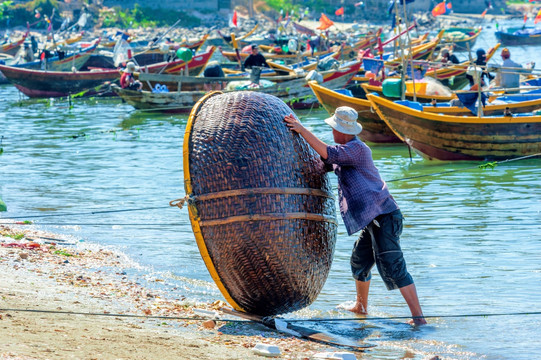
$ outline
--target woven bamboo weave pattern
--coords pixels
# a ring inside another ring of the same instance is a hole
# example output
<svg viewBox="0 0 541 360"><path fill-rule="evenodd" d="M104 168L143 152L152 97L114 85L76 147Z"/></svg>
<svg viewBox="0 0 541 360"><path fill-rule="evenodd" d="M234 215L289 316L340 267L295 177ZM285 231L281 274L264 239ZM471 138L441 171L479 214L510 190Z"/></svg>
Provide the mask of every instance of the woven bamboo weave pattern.
<svg viewBox="0 0 541 360"><path fill-rule="evenodd" d="M193 118L187 143L191 193L190 211L199 228L212 266L205 260L210 272L215 271L226 292L226 298L230 297L243 311L266 316L298 310L314 301L324 284L331 266L336 238L336 218L331 186L320 157L300 136L291 132L285 125L283 118L292 111L278 98L257 92L236 92L207 97L192 113Z"/></svg>

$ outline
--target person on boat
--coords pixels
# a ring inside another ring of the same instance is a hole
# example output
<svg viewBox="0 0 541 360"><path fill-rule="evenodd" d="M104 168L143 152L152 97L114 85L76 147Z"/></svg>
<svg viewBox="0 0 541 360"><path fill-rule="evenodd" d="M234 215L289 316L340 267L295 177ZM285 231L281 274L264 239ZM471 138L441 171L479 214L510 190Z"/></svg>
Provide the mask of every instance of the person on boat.
<svg viewBox="0 0 541 360"><path fill-rule="evenodd" d="M264 56L260 53L259 54L259 49L257 45L252 43L251 48L251 53L245 60L244 64L244 68L249 69L253 67L269 67Z"/></svg>
<svg viewBox="0 0 541 360"><path fill-rule="evenodd" d="M371 277L371 270L375 264L388 290L399 289L409 307L413 318L409 323L416 325L426 324L412 277L407 270L399 240L402 230L403 215L374 164L370 148L356 136L363 130L357 122L358 113L352 108L343 106L337 108L333 116L324 121L332 127L333 137L337 145L329 146L304 127L293 114L285 116L284 120L289 128L304 138L308 143L321 157L330 170L331 166L338 178L338 191L341 214L349 236L360 231L360 235L354 246L350 262L353 276L356 281L356 303L350 311L360 314L367 314L367 301Z"/></svg>
<svg viewBox="0 0 541 360"><path fill-rule="evenodd" d="M456 55L452 54L450 49L446 47L445 47L440 51L440 55L439 57L436 61L443 63L447 63L458 64L459 62L458 57L457 59Z"/></svg>
<svg viewBox="0 0 541 360"><path fill-rule="evenodd" d="M502 69L499 83L502 88L519 88L520 84L520 69L517 69L523 66L515 62L510 59L511 55L508 48L504 48L501 52L501 56L503 61L502 68L518 68L514 70L512 69Z"/></svg>
<svg viewBox="0 0 541 360"><path fill-rule="evenodd" d="M218 61L212 61L207 64L203 73L204 77L207 78L226 77L221 66ZM211 82L205 83L204 86L205 91L218 90L223 89L223 82L219 81L220 82L212 81Z"/></svg>
<svg viewBox="0 0 541 360"><path fill-rule="evenodd" d="M482 67L483 71L481 77L481 85L484 86L488 84L491 80L495 78L487 69L486 57L486 53L484 49L481 48L476 51L476 55L477 57L475 61L475 64ZM469 80L470 86L474 86L475 85L475 81L472 75L466 74L466 78ZM487 81L485 81L485 76L487 79Z"/></svg>
<svg viewBox="0 0 541 360"><path fill-rule="evenodd" d="M132 61L128 62L125 69L124 69L120 79L120 82L121 88L131 90L140 91L142 88L142 83L134 78L133 74L136 70L136 66Z"/></svg>

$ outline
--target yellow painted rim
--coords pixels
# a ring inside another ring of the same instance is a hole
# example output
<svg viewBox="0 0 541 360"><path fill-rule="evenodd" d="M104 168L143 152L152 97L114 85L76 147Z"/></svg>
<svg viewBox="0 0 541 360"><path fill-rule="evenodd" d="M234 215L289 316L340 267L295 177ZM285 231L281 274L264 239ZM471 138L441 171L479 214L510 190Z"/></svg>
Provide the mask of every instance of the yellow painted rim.
<svg viewBox="0 0 541 360"><path fill-rule="evenodd" d="M220 291L229 304L236 310L246 312L233 299L222 282L213 263L203 238L199 222L196 206L190 203L188 207L190 220L198 248L206 266L213 280L214 280ZM188 119L184 136L183 151L183 163L185 192L187 196L192 196L193 190L191 180L190 170L189 147L190 137L194 123L200 108L206 100L213 96L221 94L218 90L207 94L196 103L192 110Z"/></svg>
<svg viewBox="0 0 541 360"><path fill-rule="evenodd" d="M452 123L477 123L481 124L500 123L534 123L541 122L541 116L504 117L489 117L467 116L442 115L435 113L416 110L403 105L397 104L387 99L370 94L366 95L380 116L381 119L388 123L384 116L380 111L379 106L380 104L409 115L419 117L426 120L437 121Z"/></svg>

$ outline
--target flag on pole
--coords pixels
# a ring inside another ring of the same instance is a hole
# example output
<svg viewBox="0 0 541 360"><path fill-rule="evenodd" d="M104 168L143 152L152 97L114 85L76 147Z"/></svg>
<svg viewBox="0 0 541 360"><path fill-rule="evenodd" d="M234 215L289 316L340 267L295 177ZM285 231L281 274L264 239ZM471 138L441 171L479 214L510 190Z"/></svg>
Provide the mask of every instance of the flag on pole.
<svg viewBox="0 0 541 360"><path fill-rule="evenodd" d="M432 15L435 17L442 15L446 13L447 9L445 1L438 3L432 10Z"/></svg>
<svg viewBox="0 0 541 360"><path fill-rule="evenodd" d="M486 14L488 9L486 9L482 12L481 17L484 18Z"/></svg>
<svg viewBox="0 0 541 360"><path fill-rule="evenodd" d="M523 22L526 23L528 19L528 15L526 13L524 16Z"/></svg>
<svg viewBox="0 0 541 360"><path fill-rule="evenodd" d="M536 24L541 21L541 9L540 9L537 14L534 20L534 24Z"/></svg>
<svg viewBox="0 0 541 360"><path fill-rule="evenodd" d="M342 7L340 8L335 11L335 15L337 16L344 15L344 7Z"/></svg>
<svg viewBox="0 0 541 360"><path fill-rule="evenodd" d="M329 28L333 25L334 25L334 22L329 19L324 13L322 13L319 22L320 20L320 26L316 28L320 30L325 30Z"/></svg>
<svg viewBox="0 0 541 360"><path fill-rule="evenodd" d="M238 18L236 10L233 13L231 23L236 27L238 27Z"/></svg>

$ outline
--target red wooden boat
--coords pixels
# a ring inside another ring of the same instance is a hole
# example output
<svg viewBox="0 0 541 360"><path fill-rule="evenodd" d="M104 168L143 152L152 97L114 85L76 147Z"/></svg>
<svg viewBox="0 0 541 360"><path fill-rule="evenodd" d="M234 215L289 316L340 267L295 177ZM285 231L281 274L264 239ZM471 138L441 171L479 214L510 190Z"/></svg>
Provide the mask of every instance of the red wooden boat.
<svg viewBox="0 0 541 360"><path fill-rule="evenodd" d="M23 93L30 97L62 97L80 93L82 91L94 88L108 81L115 81L119 79L121 75L120 69L97 69L90 71L78 71L72 72L32 70L0 65L0 72ZM154 64L141 69L142 72L175 74L185 70L185 61L179 60L173 62L167 63L168 62ZM202 70L214 52L214 46L205 53L194 57L188 63L188 69L191 75L198 75ZM90 91L85 95L93 95L95 92Z"/></svg>

